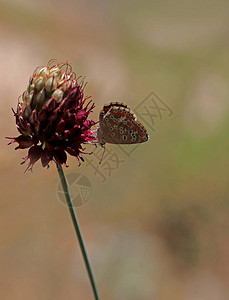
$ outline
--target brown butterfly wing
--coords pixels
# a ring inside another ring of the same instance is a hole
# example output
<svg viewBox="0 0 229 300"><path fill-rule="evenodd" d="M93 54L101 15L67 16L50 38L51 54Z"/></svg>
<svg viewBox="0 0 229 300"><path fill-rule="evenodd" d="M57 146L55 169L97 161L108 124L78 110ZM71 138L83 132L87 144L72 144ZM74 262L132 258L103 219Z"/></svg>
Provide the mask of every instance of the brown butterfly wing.
<svg viewBox="0 0 229 300"><path fill-rule="evenodd" d="M123 103L119 102L111 102L110 104L104 105L103 109L101 110L99 120L100 118L100 122L102 121L105 115L111 108L112 107L118 107L125 108L130 110L130 107Z"/></svg>
<svg viewBox="0 0 229 300"><path fill-rule="evenodd" d="M115 144L133 144L140 143L144 142L148 140L148 135L146 130L142 124L137 120L136 116L127 105L117 102L115 102L108 105L105 105L103 109L100 114L100 126L102 133L102 137L104 142Z"/></svg>

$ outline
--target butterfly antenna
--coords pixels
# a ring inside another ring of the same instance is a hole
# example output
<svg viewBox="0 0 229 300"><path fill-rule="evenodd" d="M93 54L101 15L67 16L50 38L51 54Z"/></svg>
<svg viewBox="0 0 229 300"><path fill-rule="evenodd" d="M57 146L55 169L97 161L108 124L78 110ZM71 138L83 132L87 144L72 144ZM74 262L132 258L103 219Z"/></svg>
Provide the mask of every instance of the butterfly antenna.
<svg viewBox="0 0 229 300"><path fill-rule="evenodd" d="M100 165L103 159L105 152L105 145L101 145L102 148L104 149L100 160L99 162L99 166Z"/></svg>

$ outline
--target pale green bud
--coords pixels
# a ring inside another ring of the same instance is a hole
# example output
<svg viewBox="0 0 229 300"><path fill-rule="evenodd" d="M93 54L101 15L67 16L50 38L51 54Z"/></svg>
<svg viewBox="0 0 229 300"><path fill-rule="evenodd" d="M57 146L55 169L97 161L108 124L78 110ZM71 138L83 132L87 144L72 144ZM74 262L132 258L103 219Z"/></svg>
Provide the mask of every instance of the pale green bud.
<svg viewBox="0 0 229 300"><path fill-rule="evenodd" d="M56 89L57 87L57 81L55 77L53 76L51 77L49 77L45 83L45 87L47 92L50 93Z"/></svg>
<svg viewBox="0 0 229 300"><path fill-rule="evenodd" d="M69 80L65 82L61 85L61 89L64 91L62 92L66 92L71 88L72 84L72 81Z"/></svg>
<svg viewBox="0 0 229 300"><path fill-rule="evenodd" d="M38 104L43 105L43 104L45 101L45 89L44 88L37 94L36 94L35 98L35 102L33 103Z"/></svg>
<svg viewBox="0 0 229 300"><path fill-rule="evenodd" d="M33 83L29 85L27 89L29 93L30 92L33 90L34 90L35 86L35 84Z"/></svg>
<svg viewBox="0 0 229 300"><path fill-rule="evenodd" d="M32 112L32 110L30 104L26 103L23 103L24 108L23 106L22 109L23 107L24 116L27 120L30 116Z"/></svg>
<svg viewBox="0 0 229 300"><path fill-rule="evenodd" d="M37 73L38 76L49 76L50 74L49 69L46 67L44 67L40 69Z"/></svg>
<svg viewBox="0 0 229 300"><path fill-rule="evenodd" d="M27 90L23 93L22 98L24 103L26 103L30 104L32 101L34 94L34 90L32 90L29 94Z"/></svg>
<svg viewBox="0 0 229 300"><path fill-rule="evenodd" d="M22 95L22 100L25 101L29 94L28 90L25 90Z"/></svg>
<svg viewBox="0 0 229 300"><path fill-rule="evenodd" d="M38 77L35 82L35 87L36 91L41 91L43 88L45 84L45 82L44 77Z"/></svg>
<svg viewBox="0 0 229 300"><path fill-rule="evenodd" d="M60 79L59 78L61 74L61 70L57 67L54 67L50 69L50 75L54 76L56 79Z"/></svg>
<svg viewBox="0 0 229 300"><path fill-rule="evenodd" d="M64 92L60 89L56 89L52 94L51 97L55 97L55 98L58 104L61 100L62 102Z"/></svg>

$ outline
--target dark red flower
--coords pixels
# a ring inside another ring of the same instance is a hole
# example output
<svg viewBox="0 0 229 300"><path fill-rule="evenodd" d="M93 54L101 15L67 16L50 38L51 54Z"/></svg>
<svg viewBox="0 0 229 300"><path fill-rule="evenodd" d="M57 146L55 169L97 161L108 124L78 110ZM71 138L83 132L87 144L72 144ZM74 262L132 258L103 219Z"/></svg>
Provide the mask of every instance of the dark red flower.
<svg viewBox="0 0 229 300"><path fill-rule="evenodd" d="M78 83L71 67L68 63L60 65L53 59L46 67L37 68L30 79L28 87L22 96L22 101L18 101L17 109L14 113L16 120L16 125L20 135L14 138L9 138L13 140L9 144L17 142L18 146L14 149L22 149L29 148L28 154L23 163L29 158L29 164L27 169L30 168L40 159L43 167L49 166L49 162L53 160L58 164L65 164L67 159L66 152L77 157L79 164L84 152L83 144L93 144L97 141L91 128L96 123L88 117L94 108L94 104L91 99L87 104L85 103L90 97L84 97L84 82ZM63 71L64 66L66 70Z"/></svg>

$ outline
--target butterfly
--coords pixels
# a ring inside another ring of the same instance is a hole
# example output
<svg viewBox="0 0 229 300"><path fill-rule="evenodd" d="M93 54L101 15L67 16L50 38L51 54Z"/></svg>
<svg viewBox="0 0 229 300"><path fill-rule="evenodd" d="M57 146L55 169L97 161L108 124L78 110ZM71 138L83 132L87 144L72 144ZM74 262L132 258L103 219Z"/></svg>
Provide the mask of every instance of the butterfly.
<svg viewBox="0 0 229 300"><path fill-rule="evenodd" d="M130 108L130 107L125 104L117 102L112 102L109 104L104 106L100 113L99 118L99 126L97 129L97 138L99 143L103 148L105 145L105 143L118 144L135 144L145 142L150 138L144 126L138 121L136 116L134 112Z"/></svg>

